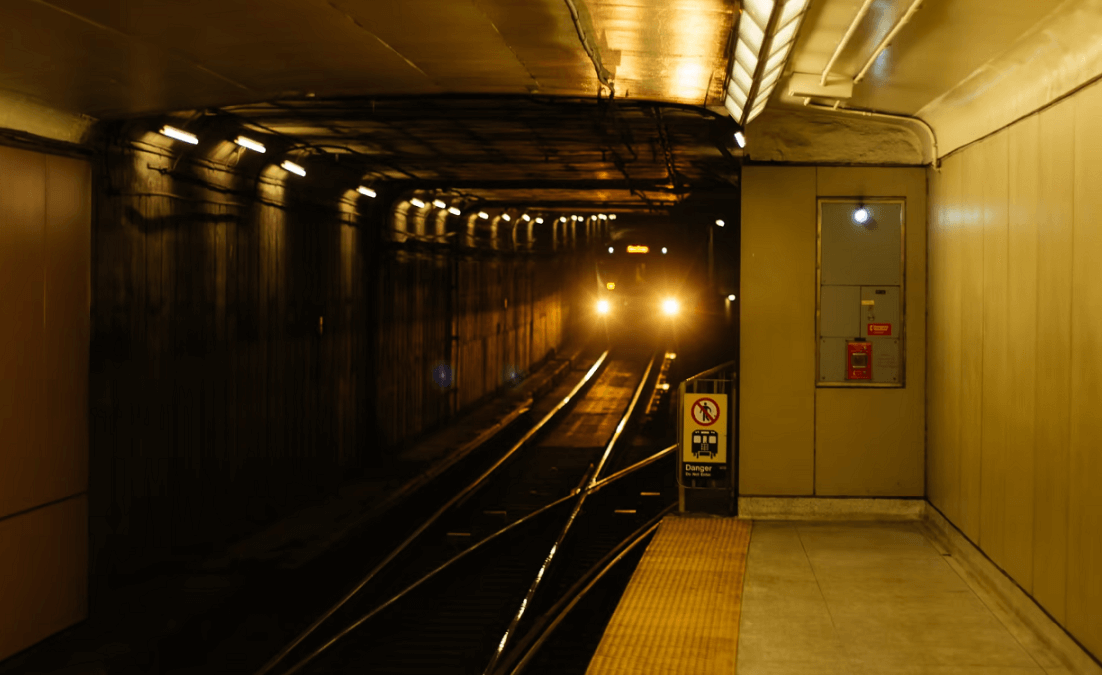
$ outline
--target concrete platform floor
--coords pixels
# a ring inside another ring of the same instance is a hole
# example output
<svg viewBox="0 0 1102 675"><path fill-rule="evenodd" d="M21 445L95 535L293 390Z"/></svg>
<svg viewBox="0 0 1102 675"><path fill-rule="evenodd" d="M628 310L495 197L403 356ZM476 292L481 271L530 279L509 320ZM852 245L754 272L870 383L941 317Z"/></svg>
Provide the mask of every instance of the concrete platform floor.
<svg viewBox="0 0 1102 675"><path fill-rule="evenodd" d="M755 521L748 554L737 654L737 675L867 674L902 675L1063 675L1071 671L1051 667L1051 660L1019 641L913 522L799 522Z"/></svg>

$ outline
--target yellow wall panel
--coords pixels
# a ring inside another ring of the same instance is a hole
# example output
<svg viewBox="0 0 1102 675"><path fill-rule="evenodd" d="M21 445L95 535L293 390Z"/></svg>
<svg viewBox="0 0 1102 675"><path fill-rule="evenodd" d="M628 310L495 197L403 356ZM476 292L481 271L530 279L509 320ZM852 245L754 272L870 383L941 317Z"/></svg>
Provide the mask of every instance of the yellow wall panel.
<svg viewBox="0 0 1102 675"><path fill-rule="evenodd" d="M934 491L942 496L942 502L934 504L949 518L955 522L961 522L961 425L962 413L961 396L962 386L961 323L962 283L962 246L964 215L961 199L963 163L958 155L943 161L939 178L939 197L943 199L943 205L939 207L942 219L937 235L942 261L931 259L931 275L936 272L944 289L942 306L931 304L930 309L941 317L944 327L941 340L930 342L930 350L939 352L943 366L942 389L931 389L928 399L943 412L936 445L932 443L927 451L939 455L941 489Z"/></svg>
<svg viewBox="0 0 1102 675"><path fill-rule="evenodd" d="M87 613L87 504L84 496L79 496L0 521L0 647L0 660L85 618Z"/></svg>
<svg viewBox="0 0 1102 675"><path fill-rule="evenodd" d="M960 399L961 429L960 518L957 526L974 542L979 542L981 496L982 392L984 287L983 282L983 200L982 156L985 151L986 141L971 148L961 156L961 221L959 225L960 246L961 322L961 386Z"/></svg>
<svg viewBox="0 0 1102 675"><path fill-rule="evenodd" d="M945 353L944 346L946 327L944 315L936 309L946 305L946 289L945 276L940 267L944 262L946 214L941 173L929 169L928 173L930 206L927 227L928 290L927 303L927 356L926 381L927 391L943 391L945 384ZM931 398L927 395L926 408L926 443L925 494L928 501L939 505L944 502L944 463L943 452L945 429L944 397Z"/></svg>
<svg viewBox="0 0 1102 675"><path fill-rule="evenodd" d="M1034 597L1058 620L1065 621L1067 546L1069 396L1071 355L1072 229L1074 170L1074 109L1070 99L1039 114L1041 141L1037 260L1038 295L1037 316L1035 457L1034 468Z"/></svg>
<svg viewBox="0 0 1102 675"><path fill-rule="evenodd" d="M43 272L45 256L44 232L46 175L44 155L0 146L0 302L0 316L4 320L0 333L0 517L32 507L45 501L38 497L48 476L43 475L40 459L45 448L47 427L43 340Z"/></svg>
<svg viewBox="0 0 1102 675"><path fill-rule="evenodd" d="M1102 602L1102 492L1098 489L1102 474L1102 309L1102 133L1097 126L1102 114L1102 88L1095 86L1075 97L1074 200L1071 325L1072 329L1068 504L1067 628L1090 650L1102 656L1102 618L1099 613Z"/></svg>
<svg viewBox="0 0 1102 675"><path fill-rule="evenodd" d="M1006 566L1005 548L1006 456L1009 392L1007 316L1008 252L1008 224L1007 220L1009 167L1007 134L1000 133L986 141L981 147L979 172L982 182L983 256L982 268L983 274L981 440L981 487L979 543L997 564Z"/></svg>
<svg viewBox="0 0 1102 675"><path fill-rule="evenodd" d="M813 490L816 226L815 169L804 167L746 167L742 176L741 312L740 429L740 493L750 495L811 495ZM776 360L756 358L761 353L784 355Z"/></svg>
<svg viewBox="0 0 1102 675"><path fill-rule="evenodd" d="M925 445L926 231L926 176L924 170L915 168L880 168L818 167L817 172L817 197L901 197L906 200L905 225L905 388L880 390L833 388L816 388L815 494L835 496L924 496Z"/></svg>
<svg viewBox="0 0 1102 675"><path fill-rule="evenodd" d="M1009 407L1007 411L1005 467L1005 493L1001 508L1004 531L1004 569L1028 592L1032 591L1033 548L1035 407L1037 329L1037 272L1038 216L1041 177L1040 160L1040 122L1036 115L1008 130L1009 154L1007 329Z"/></svg>
<svg viewBox="0 0 1102 675"><path fill-rule="evenodd" d="M91 169L87 162L69 158L48 157L46 169L46 208L45 229L46 255L44 275L45 378L50 414L45 446L37 464L44 473L42 480L46 487L38 495L39 501L52 501L84 491L87 484L88 440L88 366L90 331Z"/></svg>

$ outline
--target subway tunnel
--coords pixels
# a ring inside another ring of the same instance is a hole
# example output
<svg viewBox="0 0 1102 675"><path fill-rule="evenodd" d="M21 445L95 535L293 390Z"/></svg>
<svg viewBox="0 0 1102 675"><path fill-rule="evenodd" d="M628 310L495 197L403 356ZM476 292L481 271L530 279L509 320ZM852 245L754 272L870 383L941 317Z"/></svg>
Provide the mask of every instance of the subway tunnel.
<svg viewBox="0 0 1102 675"><path fill-rule="evenodd" d="M989 0L466 0L287 2L11 0L0 7L0 308L5 316L0 371L0 673L397 672L1102 673L1102 427L1096 421L1102 369L1102 235L1102 87L1102 1L996 2Z"/></svg>

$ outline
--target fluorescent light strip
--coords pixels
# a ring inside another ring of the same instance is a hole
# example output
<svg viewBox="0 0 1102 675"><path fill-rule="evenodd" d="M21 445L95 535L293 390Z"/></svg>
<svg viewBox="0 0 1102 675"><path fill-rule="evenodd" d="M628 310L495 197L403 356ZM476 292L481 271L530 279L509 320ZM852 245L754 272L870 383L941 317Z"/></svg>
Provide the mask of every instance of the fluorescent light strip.
<svg viewBox="0 0 1102 675"><path fill-rule="evenodd" d="M284 160L280 166L287 171L303 177L307 174L304 168L288 160Z"/></svg>
<svg viewBox="0 0 1102 675"><path fill-rule="evenodd" d="M159 131L162 135L194 145L198 143L198 138L194 135L171 126L166 125Z"/></svg>
<svg viewBox="0 0 1102 675"><path fill-rule="evenodd" d="M360 186L357 190L359 193L372 198L376 198L377 194L375 190L362 186Z"/></svg>
<svg viewBox="0 0 1102 675"><path fill-rule="evenodd" d="M266 150L265 146L244 136L239 136L235 139L235 143L240 146L260 153L265 153Z"/></svg>
<svg viewBox="0 0 1102 675"><path fill-rule="evenodd" d="M739 34L739 40L745 42L751 51L755 54L760 55L765 36L763 28L758 25L752 20L740 21Z"/></svg>
<svg viewBox="0 0 1102 675"><path fill-rule="evenodd" d="M743 107L736 104L734 100L729 95L725 102L725 106L728 111L735 120L741 119Z"/></svg>
<svg viewBox="0 0 1102 675"><path fill-rule="evenodd" d="M764 27L772 13L774 4L773 0L744 0L743 5L744 15L750 15L759 26Z"/></svg>
<svg viewBox="0 0 1102 675"><path fill-rule="evenodd" d="M732 70L732 80L744 91L749 92L752 88L752 74L748 73L742 66L742 65L736 62L736 63Z"/></svg>

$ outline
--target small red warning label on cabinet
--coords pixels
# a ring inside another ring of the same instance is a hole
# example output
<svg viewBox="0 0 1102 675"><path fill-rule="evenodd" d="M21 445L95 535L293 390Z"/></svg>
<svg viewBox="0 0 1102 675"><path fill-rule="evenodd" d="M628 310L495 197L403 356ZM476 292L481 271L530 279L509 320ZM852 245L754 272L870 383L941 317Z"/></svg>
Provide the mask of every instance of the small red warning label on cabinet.
<svg viewBox="0 0 1102 675"><path fill-rule="evenodd" d="M889 323L871 323L867 325L867 336L892 336L892 325Z"/></svg>

